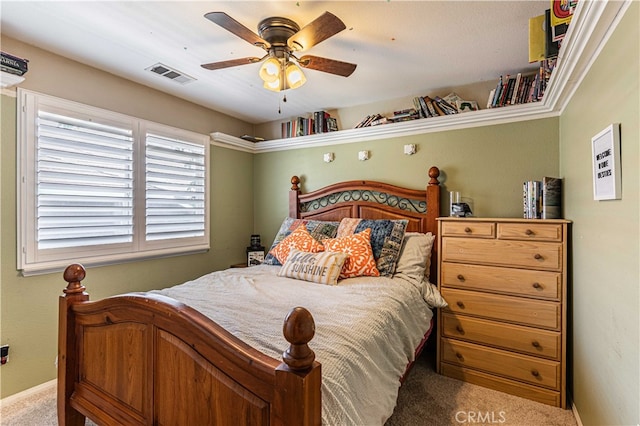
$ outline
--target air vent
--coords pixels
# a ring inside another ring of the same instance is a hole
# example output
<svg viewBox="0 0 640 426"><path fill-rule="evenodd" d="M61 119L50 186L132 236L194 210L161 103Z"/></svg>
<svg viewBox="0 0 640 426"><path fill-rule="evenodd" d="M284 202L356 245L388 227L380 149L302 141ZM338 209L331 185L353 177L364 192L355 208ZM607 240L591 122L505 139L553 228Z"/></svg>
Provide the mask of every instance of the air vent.
<svg viewBox="0 0 640 426"><path fill-rule="evenodd" d="M147 70L167 78L181 84L185 84L195 80L196 79L185 74L160 63L151 66L145 69Z"/></svg>

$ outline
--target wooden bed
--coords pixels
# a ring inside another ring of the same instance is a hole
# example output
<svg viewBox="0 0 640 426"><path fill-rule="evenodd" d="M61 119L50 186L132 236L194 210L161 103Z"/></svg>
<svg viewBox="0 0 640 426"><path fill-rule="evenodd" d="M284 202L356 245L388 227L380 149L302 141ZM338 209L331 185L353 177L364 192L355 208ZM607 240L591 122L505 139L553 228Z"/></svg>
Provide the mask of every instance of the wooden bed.
<svg viewBox="0 0 640 426"><path fill-rule="evenodd" d="M308 343L312 343L315 327L311 314L302 307L293 307L284 320L283 333L290 346L284 349L282 361L270 357L249 346L194 309L173 299L156 294L132 293L91 302L82 283L86 273L80 264L72 264L64 271L64 278L68 284L59 302L58 397L57 405L59 425L82 425L87 417L99 424L110 425L140 424L191 425L219 424L224 425L308 425L321 423L321 367ZM352 181L335 184L303 195L299 187L300 179L294 176L291 180L289 216L303 219L338 220L348 217L371 219L409 219L407 231L436 234L440 206L439 169L433 166L429 171L429 181L425 190L414 190L372 181ZM436 277L434 261L430 277Z"/></svg>

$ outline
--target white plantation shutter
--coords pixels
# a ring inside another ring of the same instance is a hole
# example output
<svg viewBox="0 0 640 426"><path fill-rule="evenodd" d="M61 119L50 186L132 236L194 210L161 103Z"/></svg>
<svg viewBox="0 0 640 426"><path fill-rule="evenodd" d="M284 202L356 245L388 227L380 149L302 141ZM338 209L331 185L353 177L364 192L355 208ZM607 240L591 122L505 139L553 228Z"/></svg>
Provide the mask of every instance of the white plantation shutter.
<svg viewBox="0 0 640 426"><path fill-rule="evenodd" d="M73 263L80 262L86 266L110 264L155 257L200 252L209 249L209 218L208 185L209 136L199 134L24 90L19 88L18 158L18 246L17 267L25 275L58 271Z"/></svg>
<svg viewBox="0 0 640 426"><path fill-rule="evenodd" d="M204 146L188 142L147 133L146 138L145 160L146 178L146 241L177 238L199 237L205 235L205 150Z"/></svg>
<svg viewBox="0 0 640 426"><path fill-rule="evenodd" d="M37 125L37 238L38 249L46 249L132 242L133 236L133 130L113 127L45 112L39 110Z"/></svg>

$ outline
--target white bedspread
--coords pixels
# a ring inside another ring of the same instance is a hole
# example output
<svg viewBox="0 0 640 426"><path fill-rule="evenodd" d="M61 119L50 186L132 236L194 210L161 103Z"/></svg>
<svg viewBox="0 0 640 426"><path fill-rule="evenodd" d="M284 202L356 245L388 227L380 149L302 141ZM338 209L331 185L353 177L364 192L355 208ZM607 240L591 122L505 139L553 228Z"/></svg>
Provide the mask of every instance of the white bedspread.
<svg viewBox="0 0 640 426"><path fill-rule="evenodd" d="M400 384L399 380L409 360L413 359L414 350L429 327L432 313L415 284L401 279L359 277L341 281L338 286L328 286L276 276L280 266L261 265L249 268L239 268L211 273L193 281L157 292L185 303L198 310L253 347L278 360L288 345L282 334L283 317L294 307L301 306L311 311L316 324L316 334L310 344L322 366L322 419L324 425L382 425L393 412Z"/></svg>

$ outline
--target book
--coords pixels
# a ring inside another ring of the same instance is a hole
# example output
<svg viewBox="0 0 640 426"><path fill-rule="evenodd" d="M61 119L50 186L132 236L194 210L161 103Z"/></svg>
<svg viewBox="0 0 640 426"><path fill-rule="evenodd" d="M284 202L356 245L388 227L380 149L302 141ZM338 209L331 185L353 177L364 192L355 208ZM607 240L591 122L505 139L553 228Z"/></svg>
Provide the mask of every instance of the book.
<svg viewBox="0 0 640 426"><path fill-rule="evenodd" d="M547 30L545 33L546 42L545 43L545 58L553 58L558 56L560 45L558 41L553 41L553 33L551 30ZM545 12L545 25L547 29L551 28L551 14L549 8Z"/></svg>
<svg viewBox="0 0 640 426"><path fill-rule="evenodd" d="M433 105L433 101L429 96L425 96L424 95L423 100L427 106L429 113L432 117L436 117L440 115L441 115L435 108Z"/></svg>
<svg viewBox="0 0 640 426"><path fill-rule="evenodd" d="M542 219L553 219L562 218L561 204L562 186L562 178L544 177L542 181Z"/></svg>
<svg viewBox="0 0 640 426"><path fill-rule="evenodd" d="M545 58L546 44L546 32L545 15L543 14L529 19L529 63L537 62Z"/></svg>
<svg viewBox="0 0 640 426"><path fill-rule="evenodd" d="M494 92L494 97L491 106L492 108L497 106L501 93L503 84L503 76L500 76L498 83Z"/></svg>
<svg viewBox="0 0 640 426"><path fill-rule="evenodd" d="M513 86L511 98L508 100L508 104L512 105L516 103L517 95L518 95L518 91L522 76L519 72L516 77L515 82Z"/></svg>
<svg viewBox="0 0 640 426"><path fill-rule="evenodd" d="M523 217L526 219L540 219L542 216L542 211L541 207L542 203L542 181L527 181L523 183Z"/></svg>

